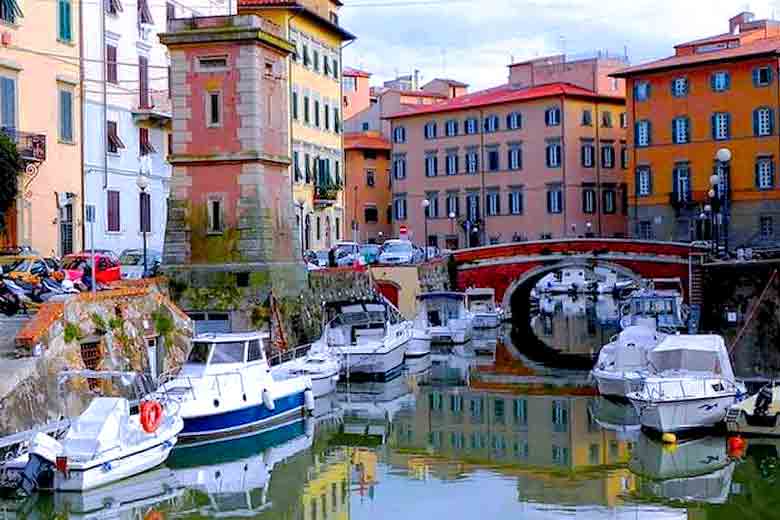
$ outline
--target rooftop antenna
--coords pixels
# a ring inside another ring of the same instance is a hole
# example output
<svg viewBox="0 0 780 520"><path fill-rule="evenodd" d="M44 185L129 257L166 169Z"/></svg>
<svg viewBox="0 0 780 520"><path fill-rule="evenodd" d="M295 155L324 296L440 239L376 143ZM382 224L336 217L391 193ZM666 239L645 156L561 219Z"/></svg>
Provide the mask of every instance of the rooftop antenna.
<svg viewBox="0 0 780 520"><path fill-rule="evenodd" d="M566 41L565 36L561 35L559 37L559 49L560 53L564 56L564 60L565 60L566 48Z"/></svg>

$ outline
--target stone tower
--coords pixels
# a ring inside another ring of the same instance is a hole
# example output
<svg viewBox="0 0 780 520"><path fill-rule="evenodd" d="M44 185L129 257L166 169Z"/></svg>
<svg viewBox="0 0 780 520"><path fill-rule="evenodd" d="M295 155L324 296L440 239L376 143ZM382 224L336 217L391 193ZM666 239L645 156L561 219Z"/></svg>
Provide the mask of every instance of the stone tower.
<svg viewBox="0 0 780 520"><path fill-rule="evenodd" d="M271 289L275 295L299 294L305 283L305 269L299 257L299 246L295 227L290 174L289 108L286 58L295 48L284 36L280 28L268 20L252 15L170 20L167 32L159 36L170 52L173 126L171 162L173 169L162 270L170 278L172 291L186 311L208 321L213 330L251 330L253 312L266 301ZM217 322L208 316L219 316Z"/></svg>

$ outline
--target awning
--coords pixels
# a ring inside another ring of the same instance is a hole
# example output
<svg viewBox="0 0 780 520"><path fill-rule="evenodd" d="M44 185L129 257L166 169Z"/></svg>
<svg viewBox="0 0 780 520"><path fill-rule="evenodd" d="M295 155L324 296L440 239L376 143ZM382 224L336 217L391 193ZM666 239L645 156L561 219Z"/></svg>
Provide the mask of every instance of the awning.
<svg viewBox="0 0 780 520"><path fill-rule="evenodd" d="M0 0L0 13L2 18L6 19L10 18L12 22L13 19L18 17L20 18L24 16L19 6L15 0Z"/></svg>

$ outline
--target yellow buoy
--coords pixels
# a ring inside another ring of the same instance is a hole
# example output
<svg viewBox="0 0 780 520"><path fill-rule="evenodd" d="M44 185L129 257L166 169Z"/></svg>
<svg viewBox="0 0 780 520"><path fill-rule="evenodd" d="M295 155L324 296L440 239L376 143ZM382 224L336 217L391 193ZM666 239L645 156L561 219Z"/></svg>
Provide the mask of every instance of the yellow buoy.
<svg viewBox="0 0 780 520"><path fill-rule="evenodd" d="M662 436L662 442L669 444L675 444L677 441L676 435L673 433L664 433Z"/></svg>

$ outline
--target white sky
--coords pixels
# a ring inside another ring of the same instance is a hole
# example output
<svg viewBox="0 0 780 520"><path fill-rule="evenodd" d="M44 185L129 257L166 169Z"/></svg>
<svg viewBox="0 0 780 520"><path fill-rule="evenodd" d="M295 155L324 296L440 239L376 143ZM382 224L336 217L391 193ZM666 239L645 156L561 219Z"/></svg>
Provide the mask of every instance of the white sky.
<svg viewBox="0 0 780 520"><path fill-rule="evenodd" d="M605 49L622 55L626 49L633 64L673 54L673 44L728 31L728 18L747 8L759 18L780 17L780 0L757 0L747 3L740 0L343 0L345 4L341 11L341 25L359 38L345 50L345 66L353 66L373 73L372 84L377 85L383 81L419 68L424 82L435 77L448 77L469 83L472 91L506 82L506 65L511 61L558 53L564 48L568 54L587 53Z"/></svg>

